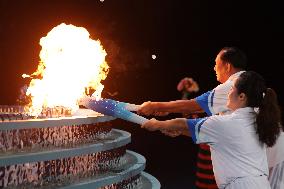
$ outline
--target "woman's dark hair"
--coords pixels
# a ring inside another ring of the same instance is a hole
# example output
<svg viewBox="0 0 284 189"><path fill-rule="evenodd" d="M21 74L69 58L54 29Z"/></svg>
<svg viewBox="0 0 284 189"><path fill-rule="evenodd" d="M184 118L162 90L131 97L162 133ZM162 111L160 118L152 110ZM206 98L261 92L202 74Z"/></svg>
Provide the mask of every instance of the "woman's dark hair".
<svg viewBox="0 0 284 189"><path fill-rule="evenodd" d="M247 107L255 107L259 108L258 115L257 113L256 120L257 125L256 130L260 141L270 147L274 145L280 133L281 129L280 120L281 122L281 114L279 104L278 106L277 96L274 90L270 88L267 88L264 80L262 76L255 72L251 71L246 72L242 73L235 83L235 87L236 87L239 94L244 93L247 98Z"/></svg>
<svg viewBox="0 0 284 189"><path fill-rule="evenodd" d="M246 69L247 65L247 58L244 52L239 49L236 47L225 47L221 49L222 53L220 57L222 61L224 61L231 64L232 65L236 68L238 68L244 70Z"/></svg>

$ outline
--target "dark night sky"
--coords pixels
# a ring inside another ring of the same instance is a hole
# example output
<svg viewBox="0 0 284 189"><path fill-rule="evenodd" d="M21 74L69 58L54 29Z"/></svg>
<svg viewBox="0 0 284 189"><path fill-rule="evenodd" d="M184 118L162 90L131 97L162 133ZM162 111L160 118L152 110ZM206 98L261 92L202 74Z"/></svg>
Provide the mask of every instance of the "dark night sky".
<svg viewBox="0 0 284 189"><path fill-rule="evenodd" d="M280 78L284 71L279 68L284 61L283 45L284 39L283 23L284 15L280 5L273 2L243 1L217 1L165 0L106 0L102 2L95 0L0 0L0 75L1 83L0 104L15 104L20 87L30 82L21 78L22 73L32 74L36 69L39 61L38 57L40 50L39 39L45 36L54 27L62 23L85 27L90 32L92 39L99 39L107 52L107 61L111 67L108 77L104 82L105 86L104 96L118 100L139 104L147 100L158 101L165 101L179 99L180 95L176 90L176 86L180 79L186 76L192 76L199 84L202 92L212 89L217 84L213 69L215 57L219 50L225 46L236 46L242 49L247 54L249 61L249 69L261 73L267 81L268 86L274 88L278 94L281 107L284 102L284 95ZM179 189L192 182L186 177L193 174L194 158L195 148L187 138L170 139L158 133L149 133L142 130L138 127L118 120L119 127L131 132L133 141L129 148L142 154L147 158L147 166L146 170L157 177L165 188L177 188L179 182ZM114 97L108 96L107 92L111 93L118 92ZM151 57L152 53L158 57L154 61Z"/></svg>

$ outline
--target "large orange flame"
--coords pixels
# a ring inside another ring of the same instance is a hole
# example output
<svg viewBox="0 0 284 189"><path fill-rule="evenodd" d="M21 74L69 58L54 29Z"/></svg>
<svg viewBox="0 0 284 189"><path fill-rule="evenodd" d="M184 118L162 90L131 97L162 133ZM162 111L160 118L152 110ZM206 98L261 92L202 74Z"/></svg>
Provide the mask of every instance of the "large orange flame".
<svg viewBox="0 0 284 189"><path fill-rule="evenodd" d="M31 81L26 94L31 95L32 101L32 105L29 110L31 114L36 115L40 114L43 108L47 107L52 108L57 106L61 106L69 108L75 111L78 109L77 101L90 89L97 90L96 94L99 99L103 88L101 81L107 77L109 67L105 60L106 53L100 43L100 41L92 40L88 31L84 28L62 23L51 30L47 35L47 36L40 39L40 44L42 47L40 54L40 62L36 71L31 75L35 77Z"/></svg>

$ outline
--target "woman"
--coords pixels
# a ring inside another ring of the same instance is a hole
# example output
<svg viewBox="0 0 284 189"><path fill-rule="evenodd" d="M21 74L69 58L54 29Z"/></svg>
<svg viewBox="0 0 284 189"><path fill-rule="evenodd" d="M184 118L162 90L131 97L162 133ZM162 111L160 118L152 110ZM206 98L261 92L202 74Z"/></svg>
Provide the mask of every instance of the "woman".
<svg viewBox="0 0 284 189"><path fill-rule="evenodd" d="M268 169L266 153L266 146L273 146L281 130L280 123L280 112L275 92L271 89L266 87L263 79L259 74L249 71L241 74L239 78L233 82L234 84L228 95L227 107L234 111L231 115L217 115L205 118L197 119L190 119L180 118L171 120L161 121L152 119L141 126L151 131L160 130L164 133L173 136L180 134L191 136L194 142L199 143L205 143L210 144L213 167L217 183L219 188L234 189L258 189L260 188L265 189L270 187L267 177L268 175Z"/></svg>

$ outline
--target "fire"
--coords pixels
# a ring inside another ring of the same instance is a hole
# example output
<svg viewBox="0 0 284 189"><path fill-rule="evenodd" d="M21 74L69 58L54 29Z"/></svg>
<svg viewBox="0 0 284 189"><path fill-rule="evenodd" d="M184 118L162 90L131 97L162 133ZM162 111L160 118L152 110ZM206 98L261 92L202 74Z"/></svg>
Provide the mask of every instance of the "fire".
<svg viewBox="0 0 284 189"><path fill-rule="evenodd" d="M104 86L100 82L106 79L109 67L105 60L106 52L100 43L100 41L91 39L88 31L84 28L62 23L54 28L44 37L40 39L40 44L42 47L40 54L40 62L36 71L31 76L32 79L27 90L26 95L30 95L32 100L29 110L31 114L38 115L42 110L42 108L51 108L61 106L72 109L75 112L78 108L78 100L91 90L96 90L95 96L99 99ZM26 78L29 75L25 75Z"/></svg>

